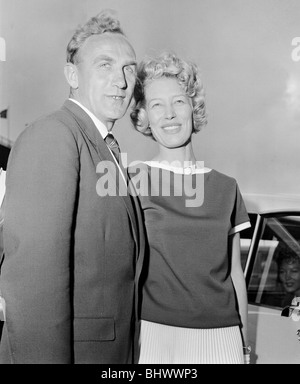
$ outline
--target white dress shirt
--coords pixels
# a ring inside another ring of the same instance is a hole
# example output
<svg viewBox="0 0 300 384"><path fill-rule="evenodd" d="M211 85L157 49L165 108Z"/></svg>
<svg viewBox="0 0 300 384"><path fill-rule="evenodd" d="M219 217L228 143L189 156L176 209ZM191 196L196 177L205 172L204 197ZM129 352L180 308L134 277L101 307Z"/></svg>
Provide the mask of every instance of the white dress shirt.
<svg viewBox="0 0 300 384"><path fill-rule="evenodd" d="M107 127L91 112L79 102L76 100L72 98L70 98L68 99L75 103L83 109L90 117L94 123L99 132L104 140L108 134L109 133ZM126 179L124 173L114 155L110 149L109 147L108 147L116 164L117 165L125 183L127 185Z"/></svg>

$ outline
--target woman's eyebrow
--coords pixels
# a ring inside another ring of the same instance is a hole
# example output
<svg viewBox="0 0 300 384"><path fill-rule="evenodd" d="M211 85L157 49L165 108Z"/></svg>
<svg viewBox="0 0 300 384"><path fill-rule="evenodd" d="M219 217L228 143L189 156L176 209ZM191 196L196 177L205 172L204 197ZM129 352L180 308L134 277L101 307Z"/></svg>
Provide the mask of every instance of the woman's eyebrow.
<svg viewBox="0 0 300 384"><path fill-rule="evenodd" d="M149 99L148 99L147 103L150 104L152 102L159 101L163 100L161 98L157 97Z"/></svg>

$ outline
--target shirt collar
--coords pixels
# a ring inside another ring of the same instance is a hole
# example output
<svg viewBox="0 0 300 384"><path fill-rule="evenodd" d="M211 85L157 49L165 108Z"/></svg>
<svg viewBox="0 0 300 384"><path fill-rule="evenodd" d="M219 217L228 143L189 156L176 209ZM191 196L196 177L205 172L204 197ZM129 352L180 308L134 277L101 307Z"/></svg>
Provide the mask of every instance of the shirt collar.
<svg viewBox="0 0 300 384"><path fill-rule="evenodd" d="M75 103L83 109L90 117L94 123L96 127L101 135L104 140L108 134L108 131L106 126L91 112L79 102L76 100L72 98L70 98L68 99Z"/></svg>

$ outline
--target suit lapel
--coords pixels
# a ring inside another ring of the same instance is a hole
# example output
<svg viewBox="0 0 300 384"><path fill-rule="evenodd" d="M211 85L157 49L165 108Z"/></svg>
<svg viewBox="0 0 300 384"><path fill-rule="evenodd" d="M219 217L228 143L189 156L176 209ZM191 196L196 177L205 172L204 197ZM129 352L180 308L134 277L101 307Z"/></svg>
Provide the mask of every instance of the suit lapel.
<svg viewBox="0 0 300 384"><path fill-rule="evenodd" d="M67 110L73 117L77 123L81 131L83 131L85 135L89 140L93 146L96 150L99 157L100 161L107 161L115 163L115 161L105 142L102 137L92 120L84 110L79 106L75 103L67 99L64 104L63 109ZM138 245L138 232L137 221L136 216L131 197L126 186L122 187L122 194L119 187L116 183L117 195L122 199L128 212L133 227L134 239ZM115 168L117 169L117 178L121 177L119 169L116 164ZM125 176L127 179L127 172Z"/></svg>

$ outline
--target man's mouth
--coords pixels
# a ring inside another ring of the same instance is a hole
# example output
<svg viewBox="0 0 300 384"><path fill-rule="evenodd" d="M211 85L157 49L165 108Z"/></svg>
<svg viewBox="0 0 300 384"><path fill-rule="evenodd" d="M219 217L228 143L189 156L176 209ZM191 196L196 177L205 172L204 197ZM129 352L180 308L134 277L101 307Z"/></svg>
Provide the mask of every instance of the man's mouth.
<svg viewBox="0 0 300 384"><path fill-rule="evenodd" d="M124 96L110 96L114 99L117 100L121 100L125 98Z"/></svg>

